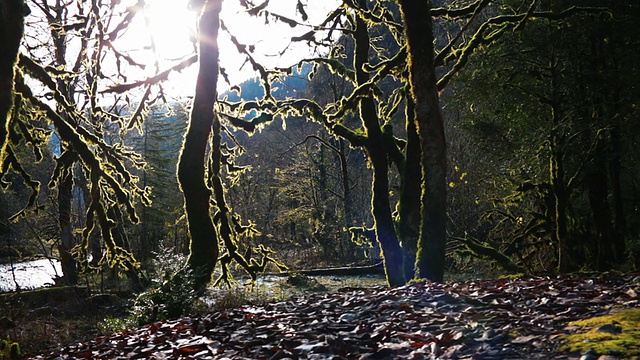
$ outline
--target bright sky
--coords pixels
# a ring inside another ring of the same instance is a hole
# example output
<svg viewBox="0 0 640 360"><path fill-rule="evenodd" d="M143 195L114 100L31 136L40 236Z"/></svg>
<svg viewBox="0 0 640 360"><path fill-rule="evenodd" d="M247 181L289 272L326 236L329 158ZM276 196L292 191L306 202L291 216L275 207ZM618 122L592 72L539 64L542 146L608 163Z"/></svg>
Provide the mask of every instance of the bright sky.
<svg viewBox="0 0 640 360"><path fill-rule="evenodd" d="M151 35L156 45L158 63L161 70L194 53L193 37L195 32L196 15L186 7L188 0L147 0L146 17L139 17L128 33L116 43L137 54L136 59L153 65L156 59L149 50ZM232 34L243 44L255 46L254 58L268 67L293 65L298 60L310 55L308 47L300 43L289 44L291 37L302 35L313 28L300 26L292 28L288 25L269 18L269 24L265 26L265 17L251 17L240 5L238 0L224 0L221 18ZM227 35L223 32L219 40L221 65L226 71L233 85L255 75L250 64L244 64L244 57L239 56L234 46ZM177 93L188 95L193 94L198 67L194 65L179 75L174 75L167 86ZM340 0L301 0L305 3L313 4L305 8L309 18L306 23L311 24L321 22L328 12L339 5ZM273 12L301 22L301 17L296 12L297 0L271 0L267 9ZM145 72L146 77L155 73L155 66L149 66ZM218 90L224 90L229 86L220 78ZM283 57L278 54L289 46ZM261 4L263 0L255 0L255 4Z"/></svg>

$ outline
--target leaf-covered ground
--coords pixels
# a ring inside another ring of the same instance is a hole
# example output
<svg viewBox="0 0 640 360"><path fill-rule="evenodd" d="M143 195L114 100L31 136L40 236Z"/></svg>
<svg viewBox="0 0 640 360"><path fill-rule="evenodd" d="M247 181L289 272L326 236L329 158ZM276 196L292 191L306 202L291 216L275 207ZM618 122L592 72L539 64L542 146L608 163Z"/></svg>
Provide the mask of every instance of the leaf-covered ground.
<svg viewBox="0 0 640 360"><path fill-rule="evenodd" d="M331 294L313 295L262 306L246 306L197 317L160 322L65 347L55 352L34 357L38 359L353 359L597 359L637 358L640 354L640 340L635 329L640 328L639 304L640 277L636 275L597 277L542 277L512 280L483 280L438 284L419 283L399 288L353 289ZM566 346L576 339L566 336L585 333L589 330L597 334L596 338L580 338L572 351ZM618 347L595 346L611 339L618 340ZM599 317L623 312L625 320L618 321L616 317ZM573 321L600 318L590 323L575 323Z"/></svg>

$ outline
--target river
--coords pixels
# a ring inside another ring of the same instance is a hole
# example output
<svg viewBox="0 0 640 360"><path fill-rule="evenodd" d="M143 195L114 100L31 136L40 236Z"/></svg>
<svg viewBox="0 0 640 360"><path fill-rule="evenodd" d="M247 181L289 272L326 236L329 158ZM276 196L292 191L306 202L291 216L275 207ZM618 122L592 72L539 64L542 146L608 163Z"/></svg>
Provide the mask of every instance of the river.
<svg viewBox="0 0 640 360"><path fill-rule="evenodd" d="M57 260L43 259L16 263L13 264L13 275L10 264L0 264L0 293L15 291L17 283L21 290L34 289L43 287L54 283L53 278L62 275L60 264ZM335 290L343 287L356 286L376 286L385 284L385 280L383 275L369 275L367 276L313 276L308 284L303 284L302 288L308 291L310 286L312 291ZM281 286L286 285L287 277L267 276L259 276L258 280L256 284L259 291L270 293L277 296L285 296L282 294L278 294L273 292L284 291ZM291 292L291 285L295 288L296 284L289 284L285 292Z"/></svg>
<svg viewBox="0 0 640 360"><path fill-rule="evenodd" d="M13 264L13 273L11 264L0 264L0 292L16 291L16 282L21 290L40 288L54 283L53 277L62 275L61 267L57 260L42 259Z"/></svg>

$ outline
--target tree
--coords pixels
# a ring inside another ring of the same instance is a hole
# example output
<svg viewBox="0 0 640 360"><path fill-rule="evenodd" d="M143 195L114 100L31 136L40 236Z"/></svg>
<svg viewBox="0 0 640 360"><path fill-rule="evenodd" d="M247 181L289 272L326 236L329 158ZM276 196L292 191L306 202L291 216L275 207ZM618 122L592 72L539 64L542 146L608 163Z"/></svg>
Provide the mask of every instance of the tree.
<svg viewBox="0 0 640 360"><path fill-rule="evenodd" d="M176 102L167 104L152 106L149 113L144 122L142 134L131 138L128 142L146 159L146 165L140 175L143 187L152 187L151 199L153 203L149 206L141 204L141 226L135 231L138 235L135 239L139 248L139 256L141 261L150 257L153 251L157 251L160 243L163 239L167 240L165 245L173 247L177 250L183 252L188 251L188 244L185 240L187 234L181 235L181 224L184 216L183 207L184 200L177 183L176 175L177 161L187 119L187 112L183 103Z"/></svg>
<svg viewBox="0 0 640 360"><path fill-rule="evenodd" d="M214 110L216 106L219 69L219 51L217 42L220 25L221 0L208 0L203 3L199 1L191 4L201 12L198 29L199 41L199 69L195 94L186 135L183 144L178 166L178 180L185 199L185 209L189 225L190 241L190 252L187 262L195 275L195 288L202 289L211 281L211 277L218 260L221 262L222 274L219 281L229 282L230 278L228 266L234 260L255 279L257 272L262 271L268 262L281 266L270 256L271 250L261 246L256 249L263 257L259 260L251 257L251 252L239 253L237 245L237 238L243 235L250 235L256 232L252 224L244 225L238 215L233 212L227 204L226 193L223 183L223 166L230 172L243 170L234 166L229 149L223 142L220 118ZM219 241L225 246L226 252L219 258ZM206 154L210 145L210 154Z"/></svg>
<svg viewBox="0 0 640 360"><path fill-rule="evenodd" d="M260 133L252 136L241 130L232 131L233 138L242 154L235 160L242 164L250 164L250 169L225 182L229 189L229 202L237 213L254 221L261 234L254 238L243 238L240 248L245 249L253 244L267 244L277 251L279 258L306 266L310 265L310 255L315 262L344 264L361 258L349 238L348 228L362 224L369 212L367 198L356 194L368 191L369 186L362 179L367 173L364 157L360 149L349 149L344 140L332 138L322 125L290 118L284 123L280 120L273 121L261 128ZM281 80L273 94L275 98L283 100L298 93L309 94L319 101L325 96L330 102L336 98L333 94L344 81L320 69L311 82L306 78L312 66L305 66ZM264 97L264 91L257 77L240 84L235 91L225 92L221 97L230 101L253 100ZM304 258L296 254L305 254Z"/></svg>
<svg viewBox="0 0 640 360"><path fill-rule="evenodd" d="M11 123L13 118L17 117L18 112L14 104L14 78L17 70L15 66L18 58L19 48L24 33L24 17L29 14L29 9L22 0L4 1L0 6L0 54L0 171L0 181L3 191L7 191L11 183L5 176L11 167L25 177L27 184L31 187L32 193L30 197L30 202L35 202L34 189L37 185L37 181L28 176L18 160L14 149L10 146L11 138ZM1 202L2 222L2 231L3 239L6 235L9 245L13 239L16 232L8 221L4 221L12 215L7 213L6 199L4 195ZM7 252L12 257L12 249L8 247Z"/></svg>
<svg viewBox="0 0 640 360"><path fill-rule="evenodd" d="M446 228L446 147L444 133L444 127L439 100L436 74L433 29L430 13L430 4L426 1L401 0L400 4L402 12L407 42L409 81L411 97L409 109L413 109L414 114L408 113L409 121L415 122L420 136L422 177L420 237L416 257L417 276L437 281L443 280L445 266Z"/></svg>
<svg viewBox="0 0 640 360"><path fill-rule="evenodd" d="M58 1L37 1L32 27L25 38L26 53L18 55L18 68L14 89L20 105L20 116L12 117L7 127L11 141L4 144L6 154L15 153L13 147L22 141L31 145L36 161L44 156L41 148L58 145L55 168L49 180L49 188L59 187L60 220L63 241L60 250L69 280L73 283L74 257L85 269L88 265L90 237L99 232L106 250L99 263L112 267L118 266L134 278L138 277L138 263L128 247L128 240L123 226L125 221L138 222L139 218L135 208L137 202L149 203L148 189L140 187L132 169L144 166L144 160L124 144L125 133L138 125L153 94L151 89L167 76L163 73L141 82L112 86L127 77L121 65L140 66L127 54L116 50L114 45L142 7L142 1L126 9L117 2L100 4L78 3L71 5ZM72 178L74 171L77 179L87 183L85 201L86 214L81 243L74 248L70 222ZM35 182L14 157L8 156L2 159L3 177L9 166L21 176L34 193L24 209L15 215L13 219L19 219L30 211L41 209L36 201L39 183ZM146 85L146 92L140 97L139 106L130 114L120 113L129 98L129 91ZM114 139L107 139L104 132L117 127L122 133ZM114 101L107 108L103 108L106 96ZM169 70L182 68L189 63L188 59ZM40 93L50 96L55 106L51 105ZM79 52L66 51L71 47Z"/></svg>
<svg viewBox="0 0 640 360"><path fill-rule="evenodd" d="M58 246L64 281L69 285L76 285L78 278L77 264L71 253L76 244L71 223L71 209L72 195L74 183L73 178L73 170L69 170L64 174L57 185L58 189L58 218L60 230L60 240ZM61 31L63 23L69 20L64 18L65 11L61 1L57 1L54 6L49 6L48 2L44 2L39 6L45 9L45 14L51 33L53 52L53 62L61 68L67 68L67 31ZM76 89L61 77L56 80L56 85L64 98L74 101ZM60 153L64 152L68 155L64 158L66 168L73 169L73 164L77 161L77 153L64 142L60 142ZM58 105L58 110L65 119L73 124L73 121L66 116L62 105ZM80 52L87 52L85 42Z"/></svg>
<svg viewBox="0 0 640 360"><path fill-rule="evenodd" d="M489 168L484 176L505 187L489 194L503 200L487 199L496 205L490 210L495 231L480 236L493 239L496 247L530 269L555 269L562 272L584 268L605 269L623 262L625 242L622 228L629 217L625 212L625 201L632 198L633 189L624 187L617 164L626 154L624 142L617 135L621 128L628 134L635 133L628 125L633 112L627 104L632 103L634 89L624 80L637 66L637 57L626 50L638 41L627 28L634 23L634 7L627 4L595 1L581 4L593 10L549 22L532 22L512 37L492 46L456 87L466 106L458 107L474 132L482 137L480 144L499 149L501 153L494 154L504 163L504 176ZM569 6L571 2L543 3L547 10L557 10ZM532 258L543 259L540 264L527 263ZM633 169L633 160L629 159L626 165ZM482 66L482 62L495 64L490 67ZM622 101L621 94L629 97Z"/></svg>
<svg viewBox="0 0 640 360"><path fill-rule="evenodd" d="M189 226L190 242L190 252L187 262L196 274L195 285L200 288L209 283L219 255L218 243L219 235L211 214L212 191L207 185L208 177L205 172L207 144L213 127L213 138L220 137L219 122L214 129L215 118L214 107L217 96L218 66L219 49L217 43L219 27L219 16L222 4L221 0L210 0L204 2L201 12L198 29L199 41L199 69L194 100L186 134L178 166L178 174L179 184L185 198L185 208ZM208 169L213 177L219 177L220 157L218 152L218 157L212 156L212 167Z"/></svg>
<svg viewBox="0 0 640 360"><path fill-rule="evenodd" d="M503 13L503 4L481 0L437 8L426 2L415 3L399 2L405 18L400 19L395 1L346 1L313 30L291 38L315 46L332 43L332 34L344 29L344 35L354 40L351 48L341 45L331 46L326 56L306 59L297 64L312 63L316 67L324 67L348 80L352 85L352 90L334 102L324 105L312 99L287 99L279 102L270 93L271 84L279 77L292 72L289 68L267 70L253 59L248 47L235 41L238 48L261 76L266 95L258 102L249 101L228 105L228 111L247 114L258 109L259 116L254 115L246 122L255 125L267 118L302 115L324 125L334 136L344 138L354 147L362 147L366 152L373 173L372 196L372 211L377 240L383 252L388 282L392 285L402 285L418 274L439 282L443 278L446 237L445 141L438 95L468 62L471 55L499 39L506 31L521 30L530 20L563 18L582 11L602 11L594 8L567 7L556 11L539 10L539 4L534 1L509 13ZM398 198L392 197L389 176L393 170L392 165L396 169L401 191ZM254 8L255 13L278 20L284 18L263 6ZM405 111L401 132L394 129L394 123L403 107ZM392 39L392 46L381 46L382 39ZM354 125L346 121L352 114L359 122ZM290 26L298 26L298 21L285 18ZM303 21L307 13L300 11ZM417 202L415 194L422 194Z"/></svg>
<svg viewBox="0 0 640 360"><path fill-rule="evenodd" d="M2 122L0 129L0 161L4 162L4 157L8 155L5 150L9 140L9 116L11 115L14 102L13 87L15 66L18 56L19 47L24 31L24 17L29 14L29 10L22 0L5 1L0 7L0 17L2 24L0 27L0 41L3 45L2 55L0 57L0 118Z"/></svg>

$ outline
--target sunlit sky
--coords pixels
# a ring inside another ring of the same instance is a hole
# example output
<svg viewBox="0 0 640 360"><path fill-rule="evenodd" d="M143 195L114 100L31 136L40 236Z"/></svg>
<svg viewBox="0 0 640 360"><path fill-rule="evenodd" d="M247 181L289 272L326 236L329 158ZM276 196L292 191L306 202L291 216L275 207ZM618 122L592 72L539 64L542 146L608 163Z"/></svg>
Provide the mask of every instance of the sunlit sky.
<svg viewBox="0 0 640 360"><path fill-rule="evenodd" d="M151 76L155 71L156 58L161 71L182 59L194 53L194 45L192 41L196 30L196 14L188 9L187 0L148 0L144 16L138 16L127 33L117 41L118 48L129 50L137 60L149 64L144 72L144 76ZM291 37L304 34L313 28L300 26L293 28L286 24L269 19L269 24L265 25L265 17L252 17L240 5L238 0L224 0L221 18L232 34L242 43L255 46L254 58L269 67L293 65L300 59L311 55L308 47L299 43L290 43ZM219 40L221 65L226 71L232 84L239 83L255 75L250 64L244 64L244 57L239 55L226 33L222 32ZM194 65L180 74L174 74L166 88L182 95L191 95L194 90L198 66ZM319 23L329 11L339 5L339 0L302 0L310 4L306 9L309 18L306 23L310 24ZM296 0L271 0L267 9L273 12L300 21L300 15L296 13ZM152 36L156 46L156 57L149 49ZM219 83L219 91L226 90L229 86L220 78ZM283 57L278 53L288 48ZM260 4L262 0L254 2Z"/></svg>

